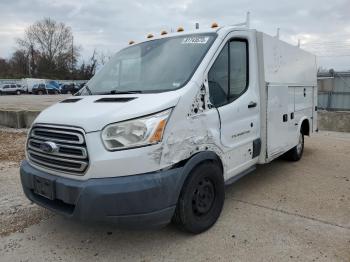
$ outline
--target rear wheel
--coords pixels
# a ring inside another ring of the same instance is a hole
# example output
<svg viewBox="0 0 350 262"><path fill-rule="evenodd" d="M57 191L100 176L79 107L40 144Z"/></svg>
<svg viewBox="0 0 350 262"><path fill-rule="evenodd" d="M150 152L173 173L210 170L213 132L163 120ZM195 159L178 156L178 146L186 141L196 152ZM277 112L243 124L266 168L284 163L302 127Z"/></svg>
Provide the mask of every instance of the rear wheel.
<svg viewBox="0 0 350 262"><path fill-rule="evenodd" d="M17 95L21 95L21 91L19 90L17 90L16 93Z"/></svg>
<svg viewBox="0 0 350 262"><path fill-rule="evenodd" d="M299 136L298 143L295 147L288 151L285 156L286 158L287 159L291 161L298 161L302 158L304 147L304 137L303 133L300 132Z"/></svg>
<svg viewBox="0 0 350 262"><path fill-rule="evenodd" d="M38 95L43 95L43 91L41 90L39 90L38 93Z"/></svg>
<svg viewBox="0 0 350 262"><path fill-rule="evenodd" d="M224 201L225 193L224 181L221 168L214 162L206 162L196 167L189 175L185 182L181 192L173 219L173 222L179 226L182 229L188 232L197 234L207 230L216 222L222 210Z"/></svg>

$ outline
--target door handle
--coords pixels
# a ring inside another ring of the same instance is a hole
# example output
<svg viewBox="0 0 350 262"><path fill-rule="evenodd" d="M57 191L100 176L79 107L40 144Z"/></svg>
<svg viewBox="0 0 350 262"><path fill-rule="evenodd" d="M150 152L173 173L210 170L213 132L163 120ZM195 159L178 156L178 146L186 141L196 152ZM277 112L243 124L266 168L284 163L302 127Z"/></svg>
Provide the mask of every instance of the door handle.
<svg viewBox="0 0 350 262"><path fill-rule="evenodd" d="M288 114L284 114L283 117L283 122L287 122L288 120Z"/></svg>
<svg viewBox="0 0 350 262"><path fill-rule="evenodd" d="M257 106L257 103L252 101L248 104L248 108L253 108Z"/></svg>

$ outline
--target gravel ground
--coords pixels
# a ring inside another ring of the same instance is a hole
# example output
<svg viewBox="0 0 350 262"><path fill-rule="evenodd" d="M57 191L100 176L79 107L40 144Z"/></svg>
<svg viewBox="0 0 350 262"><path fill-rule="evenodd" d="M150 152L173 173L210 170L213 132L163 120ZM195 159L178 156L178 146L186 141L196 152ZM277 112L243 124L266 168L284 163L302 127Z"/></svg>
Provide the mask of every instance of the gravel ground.
<svg viewBox="0 0 350 262"><path fill-rule="evenodd" d="M260 167L254 172L227 188L225 205L222 215L214 227L205 233L195 236L182 233L172 226L153 231L133 231L121 230L111 225L84 224L68 220L58 216L54 216L35 205L30 205L21 192L18 175L18 161L23 153L2 153L6 159L12 158L14 162L0 160L0 220L0 229L3 235L0 239L0 261L184 261L341 261L350 262L350 134L344 133L321 132L311 138L307 138L303 160L294 163L278 160ZM6 146L8 152L16 151L9 144L14 142L2 138L0 146ZM15 136L16 140L23 141L25 133L20 131L21 135ZM18 142L18 152L23 150Z"/></svg>
<svg viewBox="0 0 350 262"><path fill-rule="evenodd" d="M24 159L24 148L27 132L27 130L19 129L0 128L0 193L0 236L4 236L16 231L20 231L29 226L37 223L41 220L50 216L51 214L47 211L32 204L25 198L22 192L18 170L19 164L22 159Z"/></svg>
<svg viewBox="0 0 350 262"><path fill-rule="evenodd" d="M24 147L26 139L27 134L27 130L23 129L0 128L0 143L1 147L0 154L0 161L10 161L18 163L25 157L24 151Z"/></svg>

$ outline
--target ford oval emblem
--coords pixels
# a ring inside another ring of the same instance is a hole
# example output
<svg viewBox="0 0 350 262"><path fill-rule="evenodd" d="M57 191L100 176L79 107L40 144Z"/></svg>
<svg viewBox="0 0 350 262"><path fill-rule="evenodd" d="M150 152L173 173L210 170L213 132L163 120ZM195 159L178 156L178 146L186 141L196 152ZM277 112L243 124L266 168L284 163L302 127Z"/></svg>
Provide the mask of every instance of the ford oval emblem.
<svg viewBox="0 0 350 262"><path fill-rule="evenodd" d="M40 149L44 152L49 153L53 153L58 151L58 147L55 142L45 141L47 142L42 142L40 145Z"/></svg>

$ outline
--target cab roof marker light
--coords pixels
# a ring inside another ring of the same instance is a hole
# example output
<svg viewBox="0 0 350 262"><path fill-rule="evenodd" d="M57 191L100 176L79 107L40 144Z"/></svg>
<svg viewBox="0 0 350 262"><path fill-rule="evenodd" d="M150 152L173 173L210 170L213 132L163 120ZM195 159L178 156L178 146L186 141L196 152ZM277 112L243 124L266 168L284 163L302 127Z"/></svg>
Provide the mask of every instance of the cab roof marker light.
<svg viewBox="0 0 350 262"><path fill-rule="evenodd" d="M219 25L215 22L213 22L211 26L211 28L217 28L218 26Z"/></svg>
<svg viewBox="0 0 350 262"><path fill-rule="evenodd" d="M166 35L167 33L167 31L163 30L162 32L161 30L161 35Z"/></svg>
<svg viewBox="0 0 350 262"><path fill-rule="evenodd" d="M129 40L129 45L131 45L135 43L135 41L131 40L130 42Z"/></svg>
<svg viewBox="0 0 350 262"><path fill-rule="evenodd" d="M148 40L149 38L153 38L155 36L152 34L148 34L147 36Z"/></svg>
<svg viewBox="0 0 350 262"><path fill-rule="evenodd" d="M177 32L183 32L184 30L184 28L183 27L179 27L177 30Z"/></svg>

